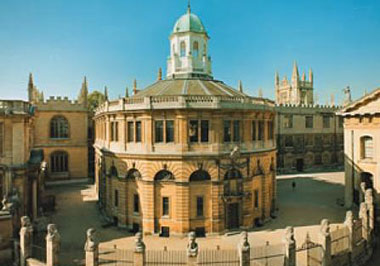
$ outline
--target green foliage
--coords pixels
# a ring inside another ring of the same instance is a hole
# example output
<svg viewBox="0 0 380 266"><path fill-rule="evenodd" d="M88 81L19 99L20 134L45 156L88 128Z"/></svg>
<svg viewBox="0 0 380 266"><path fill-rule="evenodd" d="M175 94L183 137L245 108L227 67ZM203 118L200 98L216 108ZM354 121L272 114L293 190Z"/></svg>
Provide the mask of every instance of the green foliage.
<svg viewBox="0 0 380 266"><path fill-rule="evenodd" d="M105 97L104 94L98 91L94 91L88 95L88 107L90 111L93 111L100 105L105 101Z"/></svg>

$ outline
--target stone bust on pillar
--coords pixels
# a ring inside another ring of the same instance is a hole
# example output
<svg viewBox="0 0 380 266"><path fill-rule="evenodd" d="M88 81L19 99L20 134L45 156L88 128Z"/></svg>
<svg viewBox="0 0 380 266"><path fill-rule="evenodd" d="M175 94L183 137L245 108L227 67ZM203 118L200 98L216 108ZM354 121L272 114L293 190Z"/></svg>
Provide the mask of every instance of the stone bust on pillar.
<svg viewBox="0 0 380 266"><path fill-rule="evenodd" d="M198 254L198 244L196 242L196 236L194 232L190 232L188 235L188 239L187 252L188 257L196 257Z"/></svg>
<svg viewBox="0 0 380 266"><path fill-rule="evenodd" d="M137 232L139 233L136 233L135 238L135 252L141 253L145 251L145 245L143 241L142 233L141 232Z"/></svg>
<svg viewBox="0 0 380 266"><path fill-rule="evenodd" d="M96 250L98 246L98 242L96 236L96 230L93 228L91 228L87 230L87 239L85 245L85 251L91 252Z"/></svg>

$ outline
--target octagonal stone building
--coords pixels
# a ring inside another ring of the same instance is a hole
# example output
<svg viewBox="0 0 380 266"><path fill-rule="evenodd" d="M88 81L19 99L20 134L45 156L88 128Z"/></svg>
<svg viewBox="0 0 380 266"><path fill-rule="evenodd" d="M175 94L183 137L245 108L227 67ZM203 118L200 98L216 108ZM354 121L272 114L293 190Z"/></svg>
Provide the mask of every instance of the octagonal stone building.
<svg viewBox="0 0 380 266"><path fill-rule="evenodd" d="M276 195L275 176L276 148L274 138L274 103L268 99L251 97L244 93L241 85L237 90L212 77L211 60L208 54L208 43L209 37L202 22L190 9L177 21L169 39L171 51L167 63L167 77L163 80L160 73L157 81L140 92L135 88L132 96L112 101L107 101L96 110L95 118L96 184L100 205L108 216L120 227L125 227L134 232L141 231L145 234L155 234L163 236L182 235L194 230L200 236L208 234L220 234L230 230L251 228L268 220L274 212Z"/></svg>

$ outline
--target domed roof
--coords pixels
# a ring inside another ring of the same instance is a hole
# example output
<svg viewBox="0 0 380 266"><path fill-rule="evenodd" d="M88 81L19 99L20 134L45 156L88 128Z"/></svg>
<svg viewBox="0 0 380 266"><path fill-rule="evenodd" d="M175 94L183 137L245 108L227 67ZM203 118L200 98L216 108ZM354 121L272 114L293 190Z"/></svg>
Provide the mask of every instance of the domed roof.
<svg viewBox="0 0 380 266"><path fill-rule="evenodd" d="M205 27L201 21L198 16L190 12L190 9L189 11L178 19L173 29L173 33L186 32L206 33Z"/></svg>
<svg viewBox="0 0 380 266"><path fill-rule="evenodd" d="M156 82L150 86L131 97L136 98L154 96L176 96L181 95L190 96L216 96L239 97L249 97L249 96L231 87L220 81L214 80L210 80L194 78L192 79L173 79L161 80Z"/></svg>

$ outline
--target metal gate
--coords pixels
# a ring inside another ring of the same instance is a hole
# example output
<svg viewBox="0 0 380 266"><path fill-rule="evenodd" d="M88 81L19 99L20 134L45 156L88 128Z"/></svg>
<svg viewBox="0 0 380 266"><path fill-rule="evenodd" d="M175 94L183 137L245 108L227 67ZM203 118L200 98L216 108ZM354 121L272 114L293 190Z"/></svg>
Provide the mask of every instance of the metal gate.
<svg viewBox="0 0 380 266"><path fill-rule="evenodd" d="M307 233L305 241L300 247L296 249L296 262L297 266L321 266L322 264L322 258L323 252L322 247L320 244L312 242L310 239L309 233L308 235Z"/></svg>

